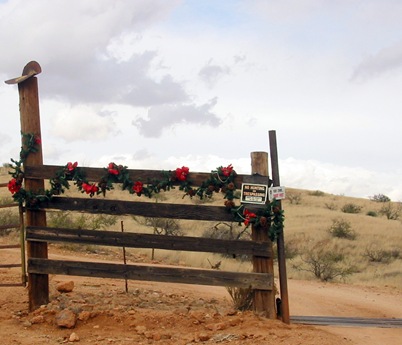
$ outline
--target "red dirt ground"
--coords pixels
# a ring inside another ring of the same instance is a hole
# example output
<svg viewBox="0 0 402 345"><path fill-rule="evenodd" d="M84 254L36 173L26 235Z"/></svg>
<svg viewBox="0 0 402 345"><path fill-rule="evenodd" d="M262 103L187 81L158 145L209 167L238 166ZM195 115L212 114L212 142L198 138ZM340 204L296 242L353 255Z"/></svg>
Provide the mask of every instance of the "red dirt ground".
<svg viewBox="0 0 402 345"><path fill-rule="evenodd" d="M402 329L338 327L326 326L286 325L280 321L261 318L250 312L234 312L228 292L223 288L216 287L129 281L127 294L124 281L82 277L50 276L51 302L32 313L28 313L27 289L23 287L0 287L0 338L5 345L14 344L24 345L73 343L74 337L77 344L183 344L228 344L347 345L396 345L401 343ZM376 288L305 281L289 280L289 286L291 315L309 315L402 318L402 292L389 288ZM79 318L74 328L62 328L56 325L56 316L59 311L66 308L72 310ZM19 280L19 269L0 269L0 283ZM1 250L0 255L2 263L18 262L18 250ZM74 280L74 291L62 294L55 289L60 282Z"/></svg>

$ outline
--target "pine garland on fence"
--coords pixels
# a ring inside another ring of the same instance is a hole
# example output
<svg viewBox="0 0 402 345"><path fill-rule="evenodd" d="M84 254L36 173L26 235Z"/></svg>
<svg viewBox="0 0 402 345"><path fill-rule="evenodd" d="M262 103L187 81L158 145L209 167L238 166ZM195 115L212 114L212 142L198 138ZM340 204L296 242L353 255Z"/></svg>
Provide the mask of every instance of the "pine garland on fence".
<svg viewBox="0 0 402 345"><path fill-rule="evenodd" d="M234 180L237 175L232 165L225 167L221 166L212 171L208 179L202 182L199 187L194 188L188 179L189 168L185 166L172 171L161 171L161 180L154 179L144 182L140 180L132 180L127 167L110 162L105 169L105 175L97 182L90 182L86 177L83 170L79 167L77 162L69 162L55 173L54 177L50 179L50 189L43 190L36 193L26 190L23 186L24 175L23 166L28 156L32 153L38 152L41 142L40 138L32 134L22 133L22 145L19 160L11 159L12 164L10 164L12 178L8 184L8 188L16 202L30 209L38 209L41 202L50 201L53 196L63 194L65 190L70 188L70 182L73 182L81 193L87 194L91 197L101 194L105 196L107 192L113 189L115 184L121 184L122 190L138 196L145 196L150 198L155 194L173 189L178 184L185 196L202 198L211 198L214 193L223 193L225 209L233 215L233 220L240 223L244 223L246 227L250 225L266 227L269 225L268 234L271 240L275 240L279 234L283 231L284 213L280 208L276 200L266 204L265 208L252 212L245 208L244 205L236 206L235 202L236 196L236 186Z"/></svg>

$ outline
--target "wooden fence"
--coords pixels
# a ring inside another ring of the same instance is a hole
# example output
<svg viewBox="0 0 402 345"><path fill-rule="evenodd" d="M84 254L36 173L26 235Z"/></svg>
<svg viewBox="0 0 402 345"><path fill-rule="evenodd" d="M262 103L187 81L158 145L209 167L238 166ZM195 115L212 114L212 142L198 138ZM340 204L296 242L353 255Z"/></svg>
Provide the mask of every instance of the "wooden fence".
<svg viewBox="0 0 402 345"><path fill-rule="evenodd" d="M218 221L233 221L233 216L227 212L223 206L162 204L137 201L126 201L97 198L74 198L57 196L45 203L41 203L39 209L26 209L26 237L27 243L29 308L33 310L49 302L49 274L58 274L141 280L236 287L251 287L254 292L253 307L256 312L270 318L276 318L275 295L273 288L273 266L272 243L268 237L267 226L252 227L252 241L238 241L222 240L184 236L164 236L126 232L122 233L79 229L61 229L47 227L46 211L50 209L84 212L95 214L130 215L165 218ZM189 268L167 267L156 267L151 265L119 264L58 260L49 260L48 255L48 244L52 242L64 242L139 248L153 248L239 255L246 254L252 256L253 272L234 272ZM20 100L21 132L41 137L38 90L36 74L41 72L40 66L35 62L31 62L25 66L22 76L6 82L10 84L18 84ZM62 167L43 165L42 149L27 156L24 166L25 190L37 193L44 189L44 181L51 178ZM259 173L268 185L268 154L264 152L256 152L251 155L252 175ZM82 168L89 181L99 181L106 171L100 168ZM129 170L131 176L145 176L150 179L159 177L160 171L144 170ZM190 173L189 177L195 186L209 177L207 173ZM251 175L240 175L234 180L238 186Z"/></svg>
<svg viewBox="0 0 402 345"><path fill-rule="evenodd" d="M270 305L255 305L256 309L275 317L273 289L273 269L269 272L234 272L203 269L170 267L158 267L151 265L119 264L58 260L51 260L46 257L36 257L32 254L28 259L28 276L55 274L127 279L233 287L251 288L272 296ZM142 233L99 230L54 228L43 225L28 224L26 228L26 238L31 248L41 244L54 243L71 243L92 245L113 246L129 248L148 248L185 251L218 253L231 256L246 255L265 261L272 262L272 243L267 239L262 241L228 240L186 236L165 236ZM29 210L32 214L54 210L82 212L94 214L126 215L193 220L224 222L233 222L233 216L224 207L205 205L185 205L104 199L103 197L83 198L57 196L46 202L41 203L39 210ZM25 181L50 179L61 166L25 166ZM80 168L89 180L98 181L106 171L101 168ZM150 176L156 179L162 172L147 170L129 170L130 176ZM205 173L190 173L189 178L196 185L210 176ZM245 176L239 175L234 183L240 184ZM34 297L42 291L32 287ZM47 296L38 296L39 300L47 299ZM33 300L33 308L37 307Z"/></svg>

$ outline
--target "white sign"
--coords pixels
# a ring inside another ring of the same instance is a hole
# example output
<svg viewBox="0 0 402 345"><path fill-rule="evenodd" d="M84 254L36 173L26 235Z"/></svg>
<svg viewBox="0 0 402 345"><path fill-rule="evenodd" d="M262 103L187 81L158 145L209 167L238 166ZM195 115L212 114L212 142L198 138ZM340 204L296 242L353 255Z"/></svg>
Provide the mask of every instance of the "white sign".
<svg viewBox="0 0 402 345"><path fill-rule="evenodd" d="M285 187L281 186L276 186L278 187L273 187L269 188L269 200L272 201L273 199L280 200L285 198Z"/></svg>
<svg viewBox="0 0 402 345"><path fill-rule="evenodd" d="M244 203L248 203L260 205L264 205L266 203L267 199L267 194L268 187L267 185L248 183L244 183L242 184L241 195L241 202Z"/></svg>

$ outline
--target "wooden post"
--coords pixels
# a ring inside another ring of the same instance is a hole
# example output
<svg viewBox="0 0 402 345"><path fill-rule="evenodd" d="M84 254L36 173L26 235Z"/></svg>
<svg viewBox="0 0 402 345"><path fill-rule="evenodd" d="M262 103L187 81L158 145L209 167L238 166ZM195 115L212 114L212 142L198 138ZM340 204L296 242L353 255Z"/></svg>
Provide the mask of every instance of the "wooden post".
<svg viewBox="0 0 402 345"><path fill-rule="evenodd" d="M40 116L39 107L38 84L36 77L32 76L18 83L20 106L20 110L21 132L25 134L34 134L36 137L41 138ZM29 306L30 312L49 302L49 282L48 275L42 274L32 274L28 273L28 284ZM47 243L33 242L27 241L27 254L28 258L48 258L48 250ZM46 226L46 211L32 210L26 209L26 222L27 226ZM43 159L41 145L40 145L38 152L30 153L26 159L25 165L30 166L37 166L43 165ZM28 191L37 192L44 189L44 180L39 180L25 179L25 189ZM29 69L29 66L32 62L26 65L23 72ZM22 146L25 147L24 138L22 138Z"/></svg>
<svg viewBox="0 0 402 345"><path fill-rule="evenodd" d="M253 303L254 312L271 319L276 319L275 300L275 291L259 290L254 290ZM252 174L258 174L263 176L267 176L268 181L268 153L264 152L251 152L251 160ZM273 264L273 258L269 258L254 256L253 259L253 271L257 273L274 273ZM252 229L252 240L258 242L267 241L272 251L272 243L268 236L268 225L264 227L260 226L256 227L253 224Z"/></svg>
<svg viewBox="0 0 402 345"><path fill-rule="evenodd" d="M286 262L284 243L284 239L283 228L277 239L278 265L279 275L280 289L281 303L281 307L280 314L281 312L282 321L289 324L290 323L289 304L287 281ZM279 166L276 137L276 131L269 131L269 139L271 160L272 170L272 174L273 186L280 186ZM282 208L281 203L279 199L279 207Z"/></svg>

